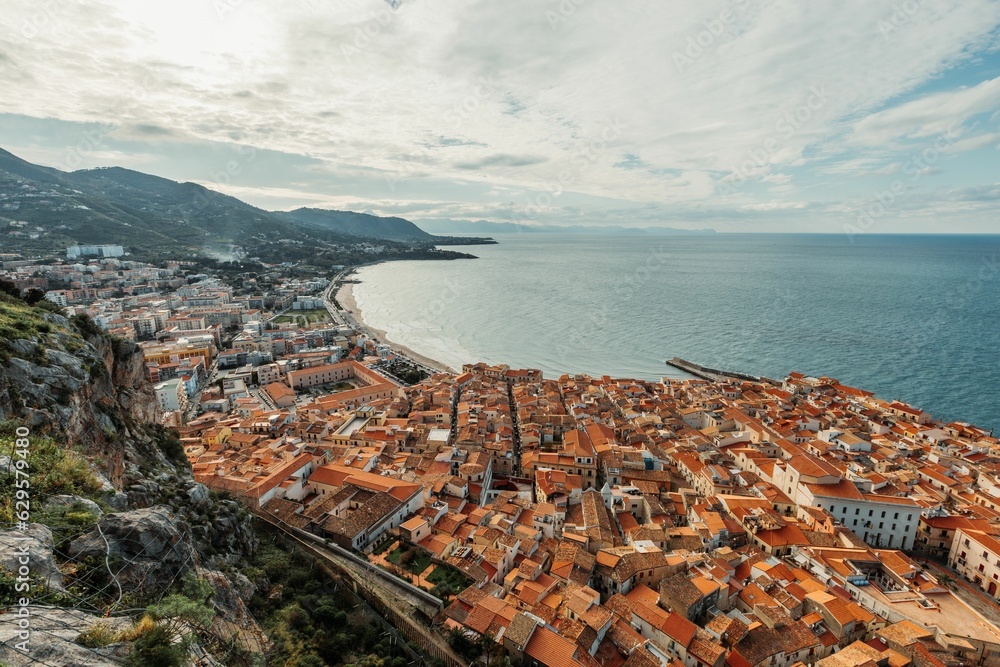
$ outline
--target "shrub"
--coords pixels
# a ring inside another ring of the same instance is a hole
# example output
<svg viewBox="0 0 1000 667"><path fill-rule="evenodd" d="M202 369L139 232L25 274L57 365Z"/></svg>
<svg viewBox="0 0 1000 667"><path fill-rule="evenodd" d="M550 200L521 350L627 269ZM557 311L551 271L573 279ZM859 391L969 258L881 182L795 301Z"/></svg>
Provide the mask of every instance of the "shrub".
<svg viewBox="0 0 1000 667"><path fill-rule="evenodd" d="M95 498L103 487L92 472L84 458L72 450L66 449L46 436L32 439L28 455L28 473L32 481L32 502L41 504L48 496L60 494L74 495ZM11 511L15 488L14 472L3 469L0 473L0 522L13 523ZM8 441L6 437L0 435L0 451L10 451L13 443Z"/></svg>
<svg viewBox="0 0 1000 667"><path fill-rule="evenodd" d="M171 632L164 626L154 626L151 630L140 636L134 641L125 662L130 667L180 667L186 663L186 648L181 644L174 644Z"/></svg>
<svg viewBox="0 0 1000 667"><path fill-rule="evenodd" d="M149 427L148 432L155 442L157 446L171 462L184 467L188 467L189 463L182 444L179 438L175 432L161 425L157 424Z"/></svg>
<svg viewBox="0 0 1000 667"><path fill-rule="evenodd" d="M71 317L70 321L77 330L85 337L91 337L103 335L103 331L87 314L76 314Z"/></svg>
<svg viewBox="0 0 1000 667"><path fill-rule="evenodd" d="M112 629L110 623L104 620L99 620L84 630L78 637L76 641L83 646L89 648L101 648L120 641L119 633Z"/></svg>

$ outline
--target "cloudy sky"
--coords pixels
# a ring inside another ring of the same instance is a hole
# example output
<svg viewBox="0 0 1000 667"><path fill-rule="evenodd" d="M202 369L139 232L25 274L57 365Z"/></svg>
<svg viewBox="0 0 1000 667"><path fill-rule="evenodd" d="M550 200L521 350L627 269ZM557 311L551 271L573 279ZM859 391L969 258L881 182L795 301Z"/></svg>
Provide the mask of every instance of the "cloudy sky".
<svg viewBox="0 0 1000 667"><path fill-rule="evenodd" d="M835 2L606 0L186 0L156 1L5 0L0 20L0 146L29 160L66 169L116 165L207 185L267 208L330 207L401 215L414 219L482 219L520 223L653 225L733 231L1000 232L1000 2L993 0L863 0Z"/></svg>

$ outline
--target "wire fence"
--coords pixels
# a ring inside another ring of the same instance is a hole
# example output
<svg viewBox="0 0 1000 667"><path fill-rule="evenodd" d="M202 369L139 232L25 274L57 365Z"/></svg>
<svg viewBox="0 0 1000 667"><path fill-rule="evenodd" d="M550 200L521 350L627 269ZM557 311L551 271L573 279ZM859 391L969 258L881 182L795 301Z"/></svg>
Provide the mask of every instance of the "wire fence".
<svg viewBox="0 0 1000 667"><path fill-rule="evenodd" d="M153 529L160 522L176 522L175 514L166 507L145 508L143 519L109 539L103 517L94 524L52 521L45 524L53 533L52 557L65 578L60 585L35 585L31 593L31 609L53 612L57 610L86 614L92 617L133 621L177 589L178 583L187 573L200 571L196 550L183 545L191 540L165 540L164 548L151 554L144 545L141 532ZM262 653L267 647L266 638L240 632L245 629L224 618L226 612L212 599L218 623L212 625L221 637L230 640L244 639L244 653ZM43 613L37 616L42 625L32 627L32 632L54 639L75 642L86 626L68 624L51 613ZM95 556L92 551L74 554L70 546L80 538L93 532L103 544L103 554L96 557L101 567L94 567ZM48 665L36 652L19 651L13 645L4 647L31 660L31 664ZM194 658L202 665L216 664L204 647L196 645ZM244 604L240 612L246 616L248 627L261 627L250 611ZM106 653L76 643L77 650L85 650L106 661ZM53 624L69 631L62 637L45 628L45 624ZM164 562L171 562L171 575L167 578L161 570ZM125 602L140 603L134 606L124 606ZM134 572L139 576L126 576Z"/></svg>

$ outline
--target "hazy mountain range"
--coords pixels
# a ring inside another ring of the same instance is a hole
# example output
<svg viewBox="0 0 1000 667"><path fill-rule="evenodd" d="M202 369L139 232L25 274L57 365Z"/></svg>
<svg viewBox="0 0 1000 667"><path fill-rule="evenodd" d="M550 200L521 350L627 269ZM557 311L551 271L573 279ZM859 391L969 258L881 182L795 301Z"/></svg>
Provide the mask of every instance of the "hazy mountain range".
<svg viewBox="0 0 1000 667"><path fill-rule="evenodd" d="M500 222L481 220L421 219L418 224L425 230L433 234L484 234L488 235L514 233L591 233L600 234L617 233L640 234L715 234L715 229L683 229L667 227L643 227L568 225L541 225Z"/></svg>

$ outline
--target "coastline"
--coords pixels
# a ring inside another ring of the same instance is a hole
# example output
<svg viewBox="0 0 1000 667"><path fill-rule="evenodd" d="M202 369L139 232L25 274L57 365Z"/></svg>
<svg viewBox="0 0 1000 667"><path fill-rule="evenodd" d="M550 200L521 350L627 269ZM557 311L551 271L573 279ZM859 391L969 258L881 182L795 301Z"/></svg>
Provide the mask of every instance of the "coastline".
<svg viewBox="0 0 1000 667"><path fill-rule="evenodd" d="M335 295L337 301L351 316L355 328L365 333L372 339L390 346L403 356L407 357L434 370L449 373L459 373L454 369L439 361L418 353L404 345L390 340L385 331L376 328L365 322L361 311L354 297L353 292L354 283L342 282Z"/></svg>

